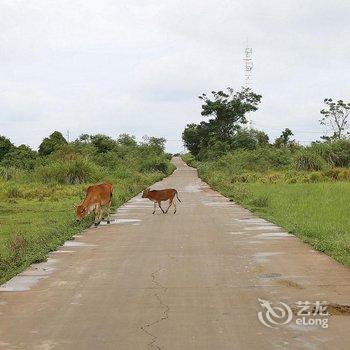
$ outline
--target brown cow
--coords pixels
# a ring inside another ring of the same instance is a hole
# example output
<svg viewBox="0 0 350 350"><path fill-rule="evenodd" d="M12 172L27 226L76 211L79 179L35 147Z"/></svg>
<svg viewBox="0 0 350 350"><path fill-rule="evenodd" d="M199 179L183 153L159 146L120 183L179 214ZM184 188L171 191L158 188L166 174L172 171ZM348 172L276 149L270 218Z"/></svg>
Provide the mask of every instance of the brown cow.
<svg viewBox="0 0 350 350"><path fill-rule="evenodd" d="M99 225L102 219L103 209L106 209L108 215L107 218L107 224L111 223L110 222L110 208L112 200L113 185L109 183L103 183L88 187L86 191L86 196L82 203L76 207L76 213L77 221L81 221L84 217L93 211L95 212L95 228Z"/></svg>
<svg viewBox="0 0 350 350"><path fill-rule="evenodd" d="M153 214L155 214L156 208L156 206L157 202L159 206L163 213L166 214L171 206L172 205L174 205L175 210L174 211L174 215L176 212L176 207L175 202L172 202L176 194L176 196L179 202L181 202L181 201L178 196L177 190L175 189L152 190L148 188L143 191L142 198L147 198L150 200L154 202L154 209ZM169 200L169 205L165 212L161 206L161 201L167 201L165 200Z"/></svg>

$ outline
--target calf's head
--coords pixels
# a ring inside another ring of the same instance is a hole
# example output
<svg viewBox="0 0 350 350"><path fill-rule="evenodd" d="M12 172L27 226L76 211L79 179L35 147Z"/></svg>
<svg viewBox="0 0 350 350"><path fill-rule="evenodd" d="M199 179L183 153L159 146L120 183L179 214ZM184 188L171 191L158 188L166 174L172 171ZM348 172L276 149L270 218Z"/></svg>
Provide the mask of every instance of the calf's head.
<svg viewBox="0 0 350 350"><path fill-rule="evenodd" d="M151 189L147 188L143 191L142 196L142 198L147 198L148 196L148 194L150 190Z"/></svg>
<svg viewBox="0 0 350 350"><path fill-rule="evenodd" d="M76 217L77 221L80 221L86 216L87 212L87 208L83 205L79 205L77 206L76 207Z"/></svg>

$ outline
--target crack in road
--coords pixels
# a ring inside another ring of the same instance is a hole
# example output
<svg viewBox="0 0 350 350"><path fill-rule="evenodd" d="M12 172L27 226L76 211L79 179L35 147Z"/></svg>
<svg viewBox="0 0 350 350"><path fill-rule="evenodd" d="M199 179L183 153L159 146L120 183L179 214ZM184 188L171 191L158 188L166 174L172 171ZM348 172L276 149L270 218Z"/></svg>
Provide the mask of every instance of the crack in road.
<svg viewBox="0 0 350 350"><path fill-rule="evenodd" d="M151 348L155 348L159 350L161 350L160 346L156 344L158 338L159 337L149 331L148 332L148 328L153 326L169 318L169 313L170 307L166 304L163 301L161 297L158 293L154 293L154 295L158 301L160 306L164 309L163 311L163 315L158 319L150 323L147 323L139 328L145 333L152 338L151 342L150 342L146 345ZM156 289L162 289L163 293L167 292L167 288L157 281L156 277L159 272L164 269L160 268L159 269L151 273L152 283L156 284L158 288Z"/></svg>

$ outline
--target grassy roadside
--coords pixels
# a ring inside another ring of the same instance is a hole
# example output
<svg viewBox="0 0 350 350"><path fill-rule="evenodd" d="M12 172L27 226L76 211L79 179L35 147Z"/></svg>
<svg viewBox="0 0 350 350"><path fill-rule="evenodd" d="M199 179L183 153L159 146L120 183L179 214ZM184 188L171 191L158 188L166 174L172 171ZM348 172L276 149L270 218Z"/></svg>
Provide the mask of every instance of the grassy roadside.
<svg viewBox="0 0 350 350"><path fill-rule="evenodd" d="M190 162L190 165L198 168L199 176L216 190L246 207L258 215L271 221L284 228L310 244L317 250L324 252L345 265L350 266L350 181L327 181L316 183L272 183L254 182L248 183L232 181L234 175L219 169L213 170L213 167L197 162ZM184 161L190 161L185 156Z"/></svg>
<svg viewBox="0 0 350 350"><path fill-rule="evenodd" d="M92 216L80 223L75 221L73 205L81 201L88 184L72 185L64 185L54 184L44 185L40 183L27 183L23 184L11 181L0 182L0 283L4 282L34 262L45 261L48 252L54 250L65 241L92 224ZM167 172L151 171L146 173L134 172L129 172L127 177L111 179L115 186L113 202L113 208L115 209L138 193L146 187L168 175L174 170L174 166L169 164Z"/></svg>

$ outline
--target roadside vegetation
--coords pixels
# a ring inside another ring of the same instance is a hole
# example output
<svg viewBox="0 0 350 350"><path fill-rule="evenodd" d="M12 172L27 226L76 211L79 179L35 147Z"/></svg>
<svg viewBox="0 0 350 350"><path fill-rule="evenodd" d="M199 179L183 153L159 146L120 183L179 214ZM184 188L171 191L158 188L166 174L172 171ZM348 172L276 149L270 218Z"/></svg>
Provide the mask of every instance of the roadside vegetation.
<svg viewBox="0 0 350 350"><path fill-rule="evenodd" d="M341 263L350 266L350 144L347 131L347 124L350 106L342 101L334 102L330 99L325 100L326 108L321 111L322 116L321 123L330 125L333 129L333 136L326 136L304 148L293 139L293 132L287 127L273 143L263 131L246 129L246 113L255 111L262 97L254 94L248 88L239 93L234 93L231 88L227 92L213 92L212 100L205 95L200 97L204 102L202 106L202 115L211 117L210 121L187 125L183 133L183 140L190 153L182 157L190 165L198 169L199 176L216 190L235 201L284 228L309 243L318 250L326 253Z"/></svg>
<svg viewBox="0 0 350 350"><path fill-rule="evenodd" d="M24 145L16 147L6 137L0 136L0 283L5 281L32 263L45 260L48 253L78 232L91 225L93 218L89 217L81 223L76 222L73 205L78 204L84 196L86 188L91 184L106 181L112 182L115 187L113 199L113 208L117 207L135 195L147 186L170 174L174 168L170 161L170 156L165 153L164 148L165 140L160 138L145 138L143 143L137 143L134 137L124 134L119 136L116 140L104 135L83 135L75 142L67 142L61 133L55 132L41 142L38 153Z"/></svg>

